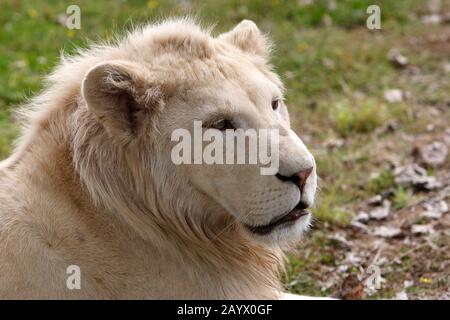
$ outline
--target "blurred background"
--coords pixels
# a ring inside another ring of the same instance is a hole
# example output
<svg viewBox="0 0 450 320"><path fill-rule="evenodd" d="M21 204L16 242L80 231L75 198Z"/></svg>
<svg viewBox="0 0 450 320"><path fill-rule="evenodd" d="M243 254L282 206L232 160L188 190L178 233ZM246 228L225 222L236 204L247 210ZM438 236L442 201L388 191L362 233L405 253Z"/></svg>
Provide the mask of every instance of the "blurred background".
<svg viewBox="0 0 450 320"><path fill-rule="evenodd" d="M85 47L91 41L110 40L139 24L173 16L193 15L206 25L215 25L214 34L226 31L244 18L254 20L261 30L269 34L276 45L272 62L287 87L287 103L290 108L292 125L317 159L320 189L314 209L315 223L312 232L290 256L283 280L289 291L309 295L328 295L345 298L450 299L450 160L448 156L450 139L450 0L333 0L195 1L187 0L173 1L153 0L105 1L1 0L0 8L0 160L8 156L19 129L13 110L42 89L44 76L58 63L60 53L73 54L76 47ZM81 9L81 29L68 29L66 8L74 3ZM381 10L381 29L368 30L366 23L370 15L366 11L370 5L378 5Z"/></svg>

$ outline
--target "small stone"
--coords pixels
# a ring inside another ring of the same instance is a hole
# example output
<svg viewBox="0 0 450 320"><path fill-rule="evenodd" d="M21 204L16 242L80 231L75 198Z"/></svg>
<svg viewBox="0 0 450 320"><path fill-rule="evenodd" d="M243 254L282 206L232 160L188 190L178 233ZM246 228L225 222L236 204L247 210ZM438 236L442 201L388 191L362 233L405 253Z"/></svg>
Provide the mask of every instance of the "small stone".
<svg viewBox="0 0 450 320"><path fill-rule="evenodd" d="M443 200L434 200L423 203L423 206L425 210L422 214L423 217L426 217L432 219L440 219L443 215L445 213L449 211L449 208L447 203Z"/></svg>
<svg viewBox="0 0 450 320"><path fill-rule="evenodd" d="M68 17L66 14L60 14L55 17L54 21L58 24L65 27L66 25L66 24Z"/></svg>
<svg viewBox="0 0 450 320"><path fill-rule="evenodd" d="M414 285L414 281L412 280L405 280L403 283L404 288L406 289Z"/></svg>
<svg viewBox="0 0 450 320"><path fill-rule="evenodd" d="M412 233L415 234L429 234L434 233L434 229L432 225L430 224L426 225L412 225L411 230Z"/></svg>
<svg viewBox="0 0 450 320"><path fill-rule="evenodd" d="M343 273L347 272L349 268L349 266L344 264L345 265L340 265L338 268L338 272Z"/></svg>
<svg viewBox="0 0 450 320"><path fill-rule="evenodd" d="M360 211L356 217L354 217L353 221L363 222L367 222L369 219L370 218L368 213L363 211Z"/></svg>
<svg viewBox="0 0 450 320"><path fill-rule="evenodd" d="M392 238L401 235L402 232L401 229L393 227L381 226L380 227L376 227L373 232L374 235L386 238Z"/></svg>
<svg viewBox="0 0 450 320"><path fill-rule="evenodd" d="M377 206L382 204L383 198L380 194L378 194L368 200L368 204L373 206Z"/></svg>
<svg viewBox="0 0 450 320"><path fill-rule="evenodd" d="M448 63L444 63L443 67L445 72L448 73L450 73L450 63L446 62Z"/></svg>
<svg viewBox="0 0 450 320"><path fill-rule="evenodd" d="M391 90L386 90L384 93L384 98L386 102L391 103L395 103L402 102L404 97L403 91L399 89L389 89Z"/></svg>
<svg viewBox="0 0 450 320"><path fill-rule="evenodd" d="M408 65L409 64L409 60L404 56L400 54L400 52L396 49L390 49L387 55L388 59L393 65L397 67L402 68Z"/></svg>
<svg viewBox="0 0 450 320"><path fill-rule="evenodd" d="M442 22L442 17L440 15L436 14L430 14L432 15L427 15L422 17L422 22L425 24L438 24Z"/></svg>
<svg viewBox="0 0 450 320"><path fill-rule="evenodd" d="M345 140L340 138L335 138L337 139L331 139L325 142L325 147L329 149L337 149L341 147L345 144Z"/></svg>
<svg viewBox="0 0 450 320"><path fill-rule="evenodd" d="M430 165L431 166L436 167L443 164L445 161L448 154L448 148L445 144L441 142L436 141L432 143L427 145L420 149L420 155L422 160L426 165Z"/></svg>
<svg viewBox="0 0 450 320"><path fill-rule="evenodd" d="M399 292L395 295L394 300L408 300L408 296L406 292L404 291L400 291L402 292Z"/></svg>

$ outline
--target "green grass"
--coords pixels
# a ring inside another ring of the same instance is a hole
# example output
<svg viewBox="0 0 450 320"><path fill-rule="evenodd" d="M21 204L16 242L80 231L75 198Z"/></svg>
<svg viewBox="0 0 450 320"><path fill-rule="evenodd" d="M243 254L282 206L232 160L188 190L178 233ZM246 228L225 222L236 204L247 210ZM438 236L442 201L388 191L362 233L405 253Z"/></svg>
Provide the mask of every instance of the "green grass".
<svg viewBox="0 0 450 320"><path fill-rule="evenodd" d="M406 189L402 187L398 187L395 191L394 195L393 196L393 205L395 209L401 209L405 207L410 204L412 196L412 195L411 191Z"/></svg>
<svg viewBox="0 0 450 320"><path fill-rule="evenodd" d="M376 194L385 190L393 186L394 186L394 177L391 171L390 170L386 170L384 171L383 171L378 175L369 181L368 185L367 186L368 191L373 194Z"/></svg>
<svg viewBox="0 0 450 320"><path fill-rule="evenodd" d="M338 103L332 110L333 114L331 116L335 121L335 130L344 137L356 133L369 133L382 124L387 118L386 106L382 103L375 101L366 100L360 105L353 106L351 102L346 101Z"/></svg>

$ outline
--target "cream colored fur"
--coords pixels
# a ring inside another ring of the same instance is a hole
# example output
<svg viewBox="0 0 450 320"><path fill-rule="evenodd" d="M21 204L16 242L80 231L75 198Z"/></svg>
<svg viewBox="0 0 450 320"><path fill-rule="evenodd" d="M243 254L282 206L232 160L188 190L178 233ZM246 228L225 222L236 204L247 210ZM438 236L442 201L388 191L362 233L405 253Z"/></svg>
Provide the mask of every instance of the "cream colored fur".
<svg viewBox="0 0 450 320"><path fill-rule="evenodd" d="M207 121L212 116L229 116L241 128L276 128L280 130L280 174L289 175L314 165L314 159L298 137L289 127L289 119L285 103L277 110L272 110L271 100L284 94L282 84L268 64L269 44L253 22L244 21L231 31L215 38L187 18L148 26L131 33L116 44L96 46L65 59L48 78L46 89L25 107L26 126L13 154L0 165L0 298L86 298L90 299L141 298L251 298L279 298L282 290L279 279L284 260L283 249L296 242L309 223L309 216L290 227L278 229L266 236L254 236L243 225L262 225L293 208L301 200L312 205L316 186L315 170L308 179L303 194L294 184L281 181L274 176L261 176L258 165L175 165L170 161L171 133L176 128L191 128L193 120ZM78 265L81 270L81 290L69 290L66 285L68 265Z"/></svg>

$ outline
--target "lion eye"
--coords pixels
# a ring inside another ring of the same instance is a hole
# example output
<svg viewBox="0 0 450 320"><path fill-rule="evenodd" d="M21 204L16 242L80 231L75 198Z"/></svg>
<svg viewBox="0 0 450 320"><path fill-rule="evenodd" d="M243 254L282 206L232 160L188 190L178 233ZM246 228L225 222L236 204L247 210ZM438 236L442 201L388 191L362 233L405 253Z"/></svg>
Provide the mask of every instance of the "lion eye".
<svg viewBox="0 0 450 320"><path fill-rule="evenodd" d="M280 99L276 99L272 101L272 108L273 110L277 110L279 107L280 103Z"/></svg>
<svg viewBox="0 0 450 320"><path fill-rule="evenodd" d="M223 120L218 121L214 123L211 127L212 128L222 131L224 131L228 129L235 129L231 121L223 119Z"/></svg>

